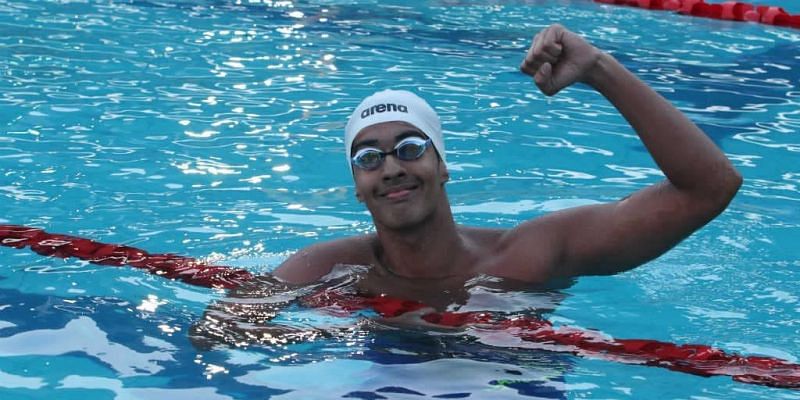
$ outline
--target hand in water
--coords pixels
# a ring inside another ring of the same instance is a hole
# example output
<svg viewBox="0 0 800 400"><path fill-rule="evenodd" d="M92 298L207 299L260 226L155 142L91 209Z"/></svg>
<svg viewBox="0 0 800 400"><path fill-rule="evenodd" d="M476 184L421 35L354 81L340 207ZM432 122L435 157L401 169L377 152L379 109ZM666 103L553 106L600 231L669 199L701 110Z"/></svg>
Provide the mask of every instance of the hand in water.
<svg viewBox="0 0 800 400"><path fill-rule="evenodd" d="M564 88L576 82L591 83L591 73L603 53L580 36L570 31L557 23L539 32L534 38L525 58L520 67L521 71L533 77L537 86L545 95L552 96Z"/></svg>

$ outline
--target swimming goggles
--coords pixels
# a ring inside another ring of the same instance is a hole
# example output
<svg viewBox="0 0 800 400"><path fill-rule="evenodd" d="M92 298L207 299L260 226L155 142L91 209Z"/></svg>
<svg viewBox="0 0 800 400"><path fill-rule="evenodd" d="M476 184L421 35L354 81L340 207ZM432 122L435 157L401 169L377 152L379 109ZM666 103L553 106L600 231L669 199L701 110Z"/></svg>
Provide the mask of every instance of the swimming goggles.
<svg viewBox="0 0 800 400"><path fill-rule="evenodd" d="M409 137L402 140L389 152L384 152L378 149L370 147L359 149L351 159L351 164L359 168L370 171L379 168L387 155L394 154L399 160L406 161L410 161L418 159L423 155L432 142L431 139L423 139L419 137Z"/></svg>

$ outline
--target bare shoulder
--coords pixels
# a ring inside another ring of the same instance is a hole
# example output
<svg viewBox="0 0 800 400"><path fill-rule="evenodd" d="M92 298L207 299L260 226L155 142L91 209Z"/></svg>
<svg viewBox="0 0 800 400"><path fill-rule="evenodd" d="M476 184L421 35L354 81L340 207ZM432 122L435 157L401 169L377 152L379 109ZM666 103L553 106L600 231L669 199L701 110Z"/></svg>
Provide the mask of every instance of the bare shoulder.
<svg viewBox="0 0 800 400"><path fill-rule="evenodd" d="M459 225L458 230L461 235L469 240L473 247L478 247L482 249L487 250L496 246L498 242L509 229L497 228L489 228L469 226Z"/></svg>
<svg viewBox="0 0 800 400"><path fill-rule="evenodd" d="M300 250L291 256L274 271L273 275L287 282L301 284L314 282L330 272L333 267L338 264L368 265L374 263L374 234L351 237L315 244Z"/></svg>
<svg viewBox="0 0 800 400"><path fill-rule="evenodd" d="M612 227L623 220L617 215L620 202L585 205L556 211L526 221L511 229L505 231L498 241L496 251L500 265L502 276L528 282L546 282L553 279L595 274L601 271L586 270L572 265L575 253L586 252L583 248L591 248L612 240L619 233ZM601 252L595 251L588 258L598 257L596 260L580 260L581 266L588 265L600 260ZM625 251L619 246L604 246L612 247L617 251Z"/></svg>
<svg viewBox="0 0 800 400"><path fill-rule="evenodd" d="M595 219L598 214L605 213L614 205L604 204L595 204L565 209L536 217L525 221L510 229L488 229L468 227L461 228L463 234L469 238L473 250L480 255L478 271L485 274L530 283L544 283L556 278L570 277L578 274L565 270L564 266L569 254L569 242L576 240L584 242L594 240L603 234L595 231L596 236L582 236L576 233L583 227L585 222Z"/></svg>
<svg viewBox="0 0 800 400"><path fill-rule="evenodd" d="M553 277L552 270L558 262L559 254L559 248L555 239L560 228L560 223L566 216L559 213L554 213L528 220L510 229L495 229L475 233L475 237L479 237L487 248L486 254L490 256L482 268L483 272L489 275L512 279L524 282L539 283L548 281Z"/></svg>

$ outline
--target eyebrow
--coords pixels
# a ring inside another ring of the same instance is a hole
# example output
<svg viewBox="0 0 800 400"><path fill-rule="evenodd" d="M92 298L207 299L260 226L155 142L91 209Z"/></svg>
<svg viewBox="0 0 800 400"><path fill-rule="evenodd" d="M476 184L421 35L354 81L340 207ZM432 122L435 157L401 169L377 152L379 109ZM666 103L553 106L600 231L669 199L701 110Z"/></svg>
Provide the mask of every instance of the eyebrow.
<svg viewBox="0 0 800 400"><path fill-rule="evenodd" d="M422 131L412 129L408 129L398 134L394 137L395 145L401 141L406 138L411 137L421 137L427 139L427 137ZM376 139L370 139L361 141L353 145L353 152L357 151L363 147L376 147L380 142Z"/></svg>

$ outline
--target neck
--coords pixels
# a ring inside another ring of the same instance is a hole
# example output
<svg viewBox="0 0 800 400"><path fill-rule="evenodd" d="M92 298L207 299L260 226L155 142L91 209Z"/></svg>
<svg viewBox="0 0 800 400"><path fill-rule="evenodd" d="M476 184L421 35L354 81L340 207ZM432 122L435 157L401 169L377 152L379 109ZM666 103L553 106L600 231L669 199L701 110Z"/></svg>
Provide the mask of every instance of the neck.
<svg viewBox="0 0 800 400"><path fill-rule="evenodd" d="M382 265L392 274L407 278L424 279L440 279L466 275L468 271L463 268L465 262L458 262L469 256L468 248L453 219L449 204L445 199L443 207L437 207L437 211L429 218L419 225L400 230L388 228L384 226L376 225L378 239L380 248L379 259Z"/></svg>

